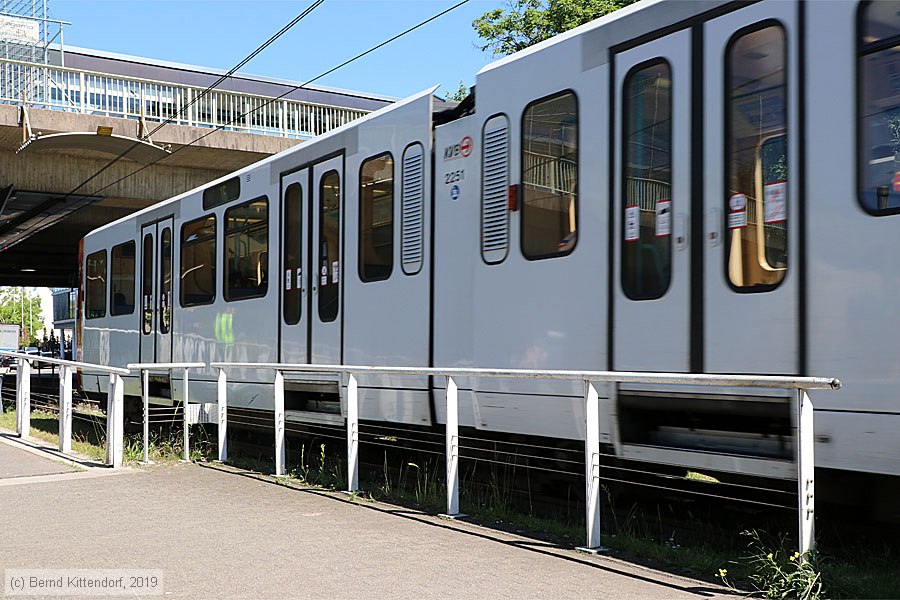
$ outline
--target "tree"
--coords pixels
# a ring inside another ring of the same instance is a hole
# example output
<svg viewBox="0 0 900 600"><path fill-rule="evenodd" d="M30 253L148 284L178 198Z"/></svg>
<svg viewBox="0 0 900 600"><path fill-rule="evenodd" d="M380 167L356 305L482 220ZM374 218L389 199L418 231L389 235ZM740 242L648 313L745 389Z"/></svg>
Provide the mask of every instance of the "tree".
<svg viewBox="0 0 900 600"><path fill-rule="evenodd" d="M507 0L508 10L496 9L485 13L472 23L476 32L486 43L479 47L484 51L490 50L494 56L501 56L513 53L573 28L610 13L637 0Z"/></svg>
<svg viewBox="0 0 900 600"><path fill-rule="evenodd" d="M26 288L18 287L5 287L0 289L0 323L25 325L20 332L20 341L22 346L36 346L40 338L38 334L43 330L43 317L40 297L33 289L29 292Z"/></svg>
<svg viewBox="0 0 900 600"><path fill-rule="evenodd" d="M454 92L446 91L444 99L448 101L461 101L465 99L469 94L469 88L465 84L461 79L458 89Z"/></svg>

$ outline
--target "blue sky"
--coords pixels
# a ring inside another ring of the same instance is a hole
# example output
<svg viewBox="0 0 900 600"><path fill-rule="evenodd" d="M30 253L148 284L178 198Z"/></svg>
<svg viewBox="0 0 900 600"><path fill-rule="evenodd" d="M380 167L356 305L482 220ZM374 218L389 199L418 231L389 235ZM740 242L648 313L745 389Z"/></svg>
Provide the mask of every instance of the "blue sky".
<svg viewBox="0 0 900 600"><path fill-rule="evenodd" d="M50 0L51 18L72 22L64 28L64 44L228 70L311 4L313 0L214 0ZM247 73L306 81L452 5L458 0L328 0L241 70ZM472 20L489 10L505 5L502 0L472 0L437 20L321 80L318 84L404 97L436 84L444 86L438 93L457 90L460 80L472 86L476 72L493 58L475 46L479 40L471 26Z"/></svg>

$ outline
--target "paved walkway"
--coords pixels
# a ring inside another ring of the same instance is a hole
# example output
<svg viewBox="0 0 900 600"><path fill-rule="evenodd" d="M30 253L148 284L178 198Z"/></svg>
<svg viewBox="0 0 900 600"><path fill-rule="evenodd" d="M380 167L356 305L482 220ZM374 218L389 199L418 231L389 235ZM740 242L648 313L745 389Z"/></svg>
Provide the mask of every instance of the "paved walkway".
<svg viewBox="0 0 900 600"><path fill-rule="evenodd" d="M0 437L0 471L13 473L17 485L0 485L0 504L6 517L0 532L0 569L161 569L166 598L566 598L714 598L723 591L705 583L648 570L610 557L584 555L540 541L376 502L352 501L344 494L278 485L268 478L221 466L176 465L141 469L96 469L58 474L47 473L60 466L34 463L35 455L8 445L15 442Z"/></svg>

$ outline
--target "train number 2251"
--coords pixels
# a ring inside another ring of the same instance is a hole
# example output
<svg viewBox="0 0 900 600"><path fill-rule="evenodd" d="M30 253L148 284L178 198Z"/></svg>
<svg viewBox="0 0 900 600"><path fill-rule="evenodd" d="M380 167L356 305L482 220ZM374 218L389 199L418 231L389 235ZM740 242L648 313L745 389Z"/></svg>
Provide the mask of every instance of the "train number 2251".
<svg viewBox="0 0 900 600"><path fill-rule="evenodd" d="M449 184L465 180L464 179L464 170L456 170L445 173L445 184Z"/></svg>

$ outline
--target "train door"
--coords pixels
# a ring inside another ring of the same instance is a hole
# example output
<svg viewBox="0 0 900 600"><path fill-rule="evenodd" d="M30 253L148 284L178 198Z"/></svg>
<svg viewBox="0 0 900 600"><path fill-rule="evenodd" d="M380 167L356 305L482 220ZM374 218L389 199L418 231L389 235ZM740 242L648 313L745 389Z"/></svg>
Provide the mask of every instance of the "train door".
<svg viewBox="0 0 900 600"><path fill-rule="evenodd" d="M341 344L342 340L342 317L341 313L343 260L342 262L343 157L339 156L319 163L312 166L312 176L311 193L313 198L309 234L312 240L309 273L312 292L309 314L310 332L310 362L320 364L340 364L342 360Z"/></svg>
<svg viewBox="0 0 900 600"><path fill-rule="evenodd" d="M283 196L281 222L281 275L281 324L279 361L290 363L308 363L308 349L310 313L308 303L310 270L307 259L309 243L309 169L303 169L282 177L281 192Z"/></svg>
<svg viewBox="0 0 900 600"><path fill-rule="evenodd" d="M687 239L690 206L691 32L687 29L621 52L615 57L616 165L613 227L616 252L613 273L615 328L613 365L618 370L688 371L690 366L690 296L691 270Z"/></svg>
<svg viewBox="0 0 900 600"><path fill-rule="evenodd" d="M173 299L172 291L173 217L165 219L143 226L141 232L141 256L140 287L141 293L140 362L172 362L172 336L171 332Z"/></svg>
<svg viewBox="0 0 900 600"><path fill-rule="evenodd" d="M801 47L796 12L800 3L776 2L753 4L707 22L704 27L705 153L704 167L706 215L704 250L704 371L712 372L792 374L800 371L799 336L798 248L800 181L798 114L798 54Z"/></svg>

